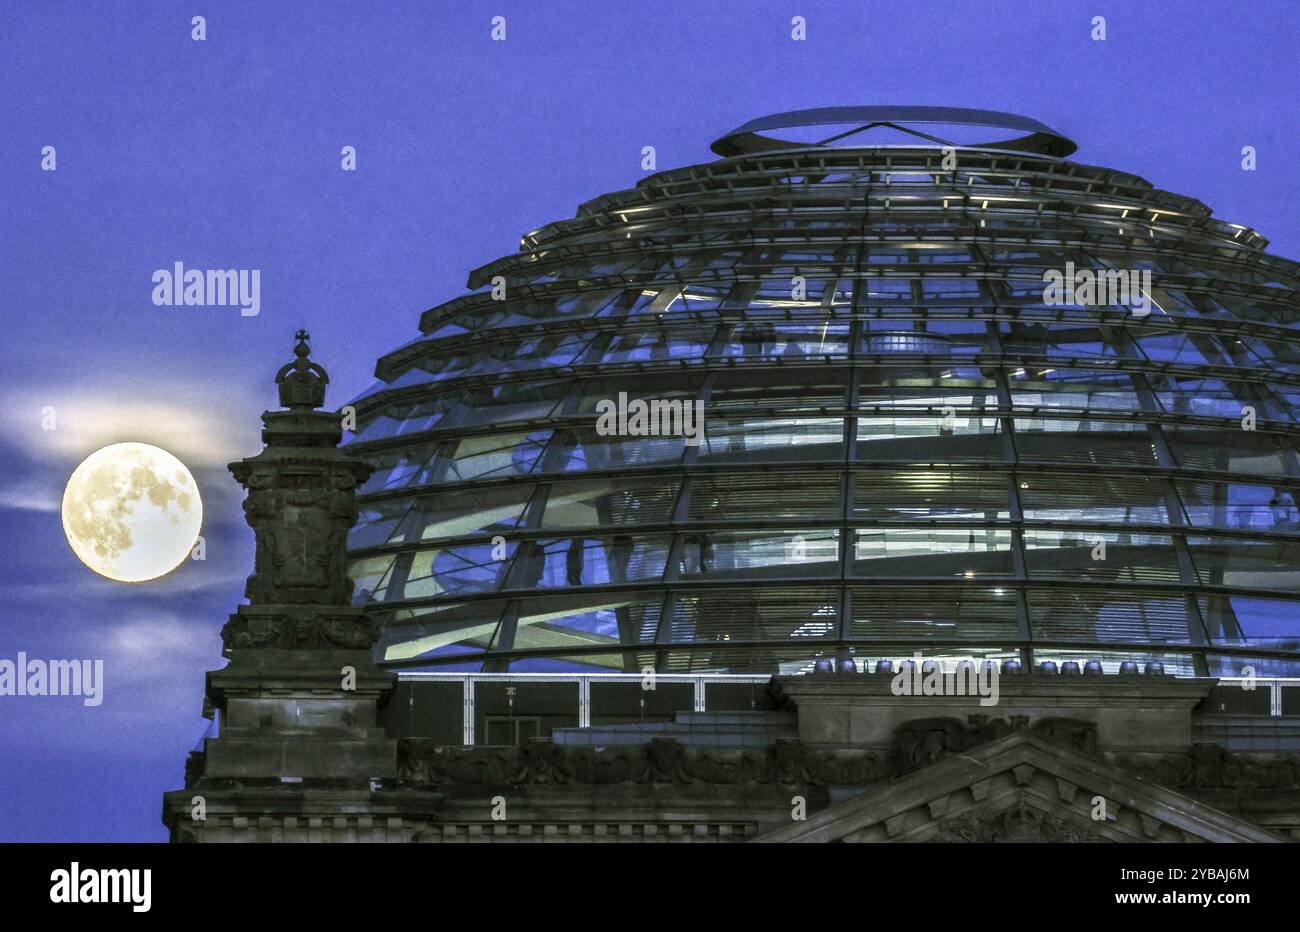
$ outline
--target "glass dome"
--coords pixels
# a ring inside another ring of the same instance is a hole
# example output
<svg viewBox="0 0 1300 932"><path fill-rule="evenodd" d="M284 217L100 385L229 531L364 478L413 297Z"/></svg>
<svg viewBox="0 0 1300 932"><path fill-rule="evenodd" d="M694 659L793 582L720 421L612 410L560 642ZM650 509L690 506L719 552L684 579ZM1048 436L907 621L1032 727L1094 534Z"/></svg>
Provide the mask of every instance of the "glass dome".
<svg viewBox="0 0 1300 932"><path fill-rule="evenodd" d="M375 466L350 543L356 598L383 622L382 659L391 666L467 671L800 672L820 657L965 659L1100 660L1110 673L1124 660L1159 660L1176 675L1300 675L1300 473L1295 416L1300 395L1300 265L1266 255L1262 236L1132 175L1060 159L1074 144L1030 120L1028 142L955 147L929 133L904 145L868 145L869 133L808 144L758 137L759 120L724 138L736 156L658 174L524 237L520 251L471 273L468 293L423 314L419 338L378 361L378 383L355 403L359 420L349 448ZM871 118L834 111L836 124Z"/></svg>

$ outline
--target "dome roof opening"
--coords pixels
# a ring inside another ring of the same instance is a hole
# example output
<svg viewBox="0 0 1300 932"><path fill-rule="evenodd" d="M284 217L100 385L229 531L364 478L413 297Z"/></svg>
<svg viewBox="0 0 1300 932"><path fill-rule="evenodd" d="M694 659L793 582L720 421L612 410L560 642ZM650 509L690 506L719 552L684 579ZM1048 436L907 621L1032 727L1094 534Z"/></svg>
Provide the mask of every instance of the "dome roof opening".
<svg viewBox="0 0 1300 932"><path fill-rule="evenodd" d="M1065 158L1078 148L1073 141L1036 120L1004 112L963 108L916 106L855 106L807 109L756 118L713 142L712 151L725 157L786 149L835 146L931 145L970 148L1001 149Z"/></svg>

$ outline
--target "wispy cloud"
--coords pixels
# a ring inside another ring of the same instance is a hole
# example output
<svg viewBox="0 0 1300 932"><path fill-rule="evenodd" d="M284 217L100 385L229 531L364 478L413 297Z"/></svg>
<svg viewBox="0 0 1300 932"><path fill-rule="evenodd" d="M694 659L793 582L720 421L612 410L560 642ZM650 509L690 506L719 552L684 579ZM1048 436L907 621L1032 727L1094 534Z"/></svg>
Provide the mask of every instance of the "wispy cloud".
<svg viewBox="0 0 1300 932"><path fill-rule="evenodd" d="M27 478L9 482L0 488L0 509L10 509L43 512L56 512L60 510L62 492L58 485L49 481L32 478Z"/></svg>
<svg viewBox="0 0 1300 932"><path fill-rule="evenodd" d="M187 688L193 685L195 670L204 670L221 665L221 647L217 624L189 621L169 612L137 612L108 628L101 642L107 663L112 663L125 681L133 683L157 683L171 681L183 682Z"/></svg>
<svg viewBox="0 0 1300 932"><path fill-rule="evenodd" d="M186 573L183 578L169 579L165 585L156 582L152 585L135 585L119 583L93 574L90 570L79 571L77 579L35 583L13 583L6 588L7 597L13 601L36 600L72 595L89 598L113 600L139 599L157 602L212 590L233 592L238 600L241 587L252 568L243 572L217 573Z"/></svg>
<svg viewBox="0 0 1300 932"><path fill-rule="evenodd" d="M8 638L0 655L13 659L21 649L30 657L46 659L103 659L103 703L90 708L77 701L6 698L5 717L0 722L0 740L47 749L58 748L72 749L88 755L120 752L125 744L141 747L176 741L175 731L190 732L199 727L203 696L203 672L223 665L218 623L187 618L166 611L131 610L113 624L68 625L29 639Z"/></svg>
<svg viewBox="0 0 1300 932"><path fill-rule="evenodd" d="M31 386L6 396L7 417L0 420L0 437L34 460L71 465L95 450L112 443L130 441L150 443L172 452L193 469L219 466L255 451L259 446L256 416L229 417L229 411L254 412L262 409L257 400L232 391L231 387L220 382L192 381L186 384L142 387L138 382L126 384L101 383L74 385ZM29 495L14 501L46 501Z"/></svg>

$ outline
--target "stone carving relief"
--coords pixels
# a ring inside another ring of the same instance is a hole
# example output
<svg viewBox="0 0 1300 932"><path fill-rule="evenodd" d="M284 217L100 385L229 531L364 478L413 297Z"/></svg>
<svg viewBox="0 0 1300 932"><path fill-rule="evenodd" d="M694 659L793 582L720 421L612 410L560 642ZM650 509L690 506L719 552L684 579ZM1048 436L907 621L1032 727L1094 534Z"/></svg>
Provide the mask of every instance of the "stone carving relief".
<svg viewBox="0 0 1300 932"><path fill-rule="evenodd" d="M410 785L421 786L469 782L491 782L549 784L592 784L647 783L732 785L749 784L816 785L864 785L889 775L885 754L865 749L811 750L796 740L780 740L764 749L687 747L672 740L654 739L643 745L597 748L560 746L547 739L535 739L522 748L476 747L440 747L426 739L406 739L399 743L399 778Z"/></svg>
<svg viewBox="0 0 1300 932"><path fill-rule="evenodd" d="M1217 745L1197 744L1184 754L1151 756L1141 755L1108 755L1114 764L1140 777L1162 785L1185 790L1250 789L1300 789L1300 753L1240 753L1227 751Z"/></svg>
<svg viewBox="0 0 1300 932"><path fill-rule="evenodd" d="M1031 722L1028 716L1018 715L1002 718L992 718L979 714L969 716L966 723L952 717L918 719L901 724L895 735L895 773L904 774L931 764L950 754L956 754L1020 730L1028 729L1060 744L1089 753L1096 752L1096 725L1089 721L1056 717L1041 718Z"/></svg>
<svg viewBox="0 0 1300 932"><path fill-rule="evenodd" d="M351 460L322 461L313 466L298 459L288 466L274 461L258 464L243 462L232 465L232 474L249 489L243 506L247 522L254 530L256 543L254 574L247 579L246 595L253 604L302 603L346 605L350 601L352 585L346 574L346 536L357 515L354 493L356 481Z"/></svg>
<svg viewBox="0 0 1300 932"><path fill-rule="evenodd" d="M232 614L220 633L226 651L238 648L268 648L299 649L314 648L369 649L380 637L380 626L375 620L358 612L344 617L322 617L309 610L270 615Z"/></svg>
<svg viewBox="0 0 1300 932"><path fill-rule="evenodd" d="M862 748L825 748L809 746L796 739L780 739L764 748L696 748L660 738L641 745L596 748L558 745L548 739L533 739L524 748L438 746L430 739L405 739L399 742L399 780L416 788L459 783L528 784L594 784L644 783L721 785L770 784L789 786L864 786L901 776L1024 727L1055 742L1086 752L1096 752L1095 724L1067 718L1043 718L1032 723L1024 716L993 719L976 715L964 723L954 718L920 719L899 727L893 749L885 751ZM1117 767L1171 788L1186 789L1229 787L1300 788L1300 754L1248 755L1225 752L1215 746L1196 746L1189 755L1107 756Z"/></svg>
<svg viewBox="0 0 1300 932"><path fill-rule="evenodd" d="M971 813L943 822L928 841L942 843L1097 843L1109 840L1093 826L1037 810L1022 803L1017 807L1001 813L985 815Z"/></svg>

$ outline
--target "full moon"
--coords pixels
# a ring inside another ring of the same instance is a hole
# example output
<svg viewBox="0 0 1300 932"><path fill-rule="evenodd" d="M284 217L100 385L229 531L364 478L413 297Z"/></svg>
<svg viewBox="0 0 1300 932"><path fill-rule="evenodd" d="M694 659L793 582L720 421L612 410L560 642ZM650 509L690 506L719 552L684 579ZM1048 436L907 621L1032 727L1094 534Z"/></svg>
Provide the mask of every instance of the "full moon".
<svg viewBox="0 0 1300 932"><path fill-rule="evenodd" d="M176 568L190 552L197 539L202 519L202 504L194 477L181 461L163 449L145 443L129 442L110 445L93 453L78 466L69 479L62 500L62 524L67 539L76 556L93 571L115 581L140 582L160 577Z"/></svg>

